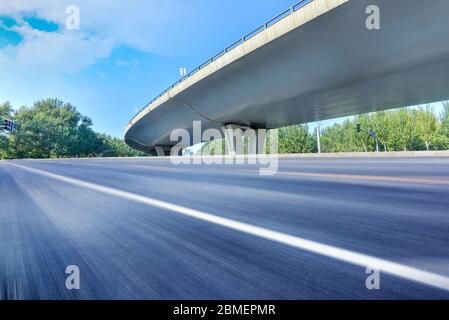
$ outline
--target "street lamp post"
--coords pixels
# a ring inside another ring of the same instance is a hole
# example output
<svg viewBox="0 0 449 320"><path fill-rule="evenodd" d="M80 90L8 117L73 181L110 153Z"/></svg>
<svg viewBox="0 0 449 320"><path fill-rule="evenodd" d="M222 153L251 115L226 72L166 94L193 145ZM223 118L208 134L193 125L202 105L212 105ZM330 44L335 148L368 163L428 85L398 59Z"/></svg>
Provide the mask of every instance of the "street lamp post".
<svg viewBox="0 0 449 320"><path fill-rule="evenodd" d="M316 128L317 144L318 153L321 153L320 136L320 123L318 120Z"/></svg>

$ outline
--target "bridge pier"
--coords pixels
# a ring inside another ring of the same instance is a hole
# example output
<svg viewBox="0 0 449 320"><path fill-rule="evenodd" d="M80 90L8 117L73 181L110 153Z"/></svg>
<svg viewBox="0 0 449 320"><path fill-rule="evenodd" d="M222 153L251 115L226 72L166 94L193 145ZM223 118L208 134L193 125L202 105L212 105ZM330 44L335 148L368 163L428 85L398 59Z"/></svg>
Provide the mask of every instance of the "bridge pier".
<svg viewBox="0 0 449 320"><path fill-rule="evenodd" d="M226 149L230 155L243 154L243 132L240 125L232 124L225 125L224 129L224 131Z"/></svg>
<svg viewBox="0 0 449 320"><path fill-rule="evenodd" d="M224 127L224 130L226 147L230 155L244 154L244 136L248 137L248 154L260 154L264 153L264 148L266 137L266 129L253 129L249 127L235 124L229 124Z"/></svg>
<svg viewBox="0 0 449 320"><path fill-rule="evenodd" d="M265 147L264 149L266 138L266 129L259 129L255 130L251 129L245 131L245 135L248 136L248 154L263 154L265 151Z"/></svg>
<svg viewBox="0 0 449 320"><path fill-rule="evenodd" d="M167 148L163 146L155 146L156 154L159 157L170 156L170 149L167 150Z"/></svg>

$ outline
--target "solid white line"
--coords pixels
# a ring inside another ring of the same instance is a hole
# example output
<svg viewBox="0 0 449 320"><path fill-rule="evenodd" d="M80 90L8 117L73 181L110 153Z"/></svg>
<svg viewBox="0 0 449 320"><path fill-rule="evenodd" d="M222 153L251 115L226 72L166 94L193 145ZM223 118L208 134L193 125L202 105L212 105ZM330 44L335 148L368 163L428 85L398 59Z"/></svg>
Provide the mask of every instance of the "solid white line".
<svg viewBox="0 0 449 320"><path fill-rule="evenodd" d="M110 195L164 209L197 219L205 221L231 229L272 241L290 246L363 267L369 267L373 269L402 278L449 291L449 277L441 275L371 256L309 240L264 228L217 216L202 211L196 210L148 197L76 179L56 174L46 171L23 166L7 162L9 164L37 174L46 177L73 185L96 191L105 194Z"/></svg>
<svg viewBox="0 0 449 320"><path fill-rule="evenodd" d="M390 176L381 176L359 175L350 174L330 173L318 173L312 172L278 171L279 175L295 176L308 177L314 177L330 179L345 180L367 181L380 182L386 182L406 184L417 184L440 185L449 185L449 180L425 178L400 177Z"/></svg>

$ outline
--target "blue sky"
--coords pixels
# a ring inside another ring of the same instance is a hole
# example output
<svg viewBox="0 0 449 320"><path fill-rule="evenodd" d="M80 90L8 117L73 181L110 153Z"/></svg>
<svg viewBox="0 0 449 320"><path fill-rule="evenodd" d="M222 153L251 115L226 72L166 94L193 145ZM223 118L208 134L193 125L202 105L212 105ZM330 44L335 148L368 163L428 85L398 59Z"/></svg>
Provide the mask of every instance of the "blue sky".
<svg viewBox="0 0 449 320"><path fill-rule="evenodd" d="M9 101L16 107L29 105L38 100L49 97L58 97L76 106L80 112L92 118L95 130L121 137L125 125L135 112L179 78L179 67L183 66L191 70L242 36L294 3L292 0L222 1L214 0L72 0L38 0L20 1L0 0L0 102ZM77 5L80 9L80 30L68 30L65 26L67 15L65 11L68 5ZM323 122L324 126L332 124L334 120Z"/></svg>

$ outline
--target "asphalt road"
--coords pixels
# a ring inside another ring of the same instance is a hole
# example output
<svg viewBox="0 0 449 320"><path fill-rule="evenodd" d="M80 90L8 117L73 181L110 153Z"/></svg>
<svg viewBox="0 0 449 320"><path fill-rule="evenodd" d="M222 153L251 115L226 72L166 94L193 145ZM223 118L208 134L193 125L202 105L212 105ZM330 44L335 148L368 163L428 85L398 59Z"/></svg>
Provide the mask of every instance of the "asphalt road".
<svg viewBox="0 0 449 320"><path fill-rule="evenodd" d="M368 159L319 159L281 160L275 176L260 176L257 165L173 165L167 160L129 159L55 160L47 161L29 160L0 162L0 299L409 299L449 299L449 261L449 158L410 158ZM368 290L365 285L368 274L359 258L380 259L386 266L380 272L380 290ZM68 265L77 265L80 271L80 290L68 290L65 285ZM341 254L340 249L347 250L349 255Z"/></svg>

